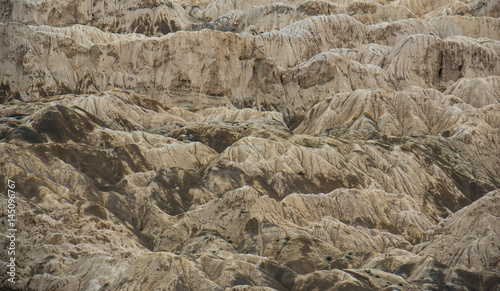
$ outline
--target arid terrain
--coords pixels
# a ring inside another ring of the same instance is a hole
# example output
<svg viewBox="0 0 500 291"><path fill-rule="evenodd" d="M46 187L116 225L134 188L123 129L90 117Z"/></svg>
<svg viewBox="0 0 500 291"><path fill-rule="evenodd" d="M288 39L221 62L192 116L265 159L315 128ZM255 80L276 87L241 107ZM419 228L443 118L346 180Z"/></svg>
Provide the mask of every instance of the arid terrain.
<svg viewBox="0 0 500 291"><path fill-rule="evenodd" d="M284 0L280 2L266 0L129 0L0 0L0 245L0 290L80 291L163 290L347 290L500 290L500 2L496 0ZM8 249L9 180L16 183L15 283L9 282Z"/></svg>

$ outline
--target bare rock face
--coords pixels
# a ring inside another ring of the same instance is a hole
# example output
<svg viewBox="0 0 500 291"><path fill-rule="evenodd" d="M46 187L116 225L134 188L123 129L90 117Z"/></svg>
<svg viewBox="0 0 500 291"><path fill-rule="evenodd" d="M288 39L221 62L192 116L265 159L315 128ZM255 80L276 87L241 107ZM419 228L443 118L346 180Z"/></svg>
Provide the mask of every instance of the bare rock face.
<svg viewBox="0 0 500 291"><path fill-rule="evenodd" d="M57 27L64 27L76 24L96 27L104 31L120 33L141 33L153 36L163 35L186 28L191 22L187 12L177 2L162 0L116 2L103 0L99 1L79 1L69 0L64 2L56 1L29 1L3 0L2 7L3 16L0 20L2 22L17 22L34 25L45 25Z"/></svg>
<svg viewBox="0 0 500 291"><path fill-rule="evenodd" d="M472 79L463 78L459 80L447 89L446 93L461 98L465 102L477 108L481 108L489 105L496 106L500 103L500 78L496 76L491 77Z"/></svg>
<svg viewBox="0 0 500 291"><path fill-rule="evenodd" d="M494 191L487 194L466 208L459 211L443 221L433 229L428 232L431 237L429 241L417 246L417 249L422 249L422 253L439 255L445 264L461 266L470 269L475 269L498 270L500 251L492 249L486 257L481 250L498 244L498 236L496 231L499 227L498 209L495 208L499 205L495 200L499 200L499 195L498 191ZM457 245L463 245L468 247L460 250L461 256L454 256L450 255L457 251L447 248L453 248ZM462 221L469 221L466 225ZM450 242L449 239L458 241Z"/></svg>
<svg viewBox="0 0 500 291"><path fill-rule="evenodd" d="M38 1L0 0L0 212L2 231L0 241L5 251L10 244L8 184L16 181L16 255L0 252L1 290L463 290L500 290L500 29L498 1L490 0L379 0L283 1L258 0L108 1ZM11 257L15 258L15 282L8 280Z"/></svg>

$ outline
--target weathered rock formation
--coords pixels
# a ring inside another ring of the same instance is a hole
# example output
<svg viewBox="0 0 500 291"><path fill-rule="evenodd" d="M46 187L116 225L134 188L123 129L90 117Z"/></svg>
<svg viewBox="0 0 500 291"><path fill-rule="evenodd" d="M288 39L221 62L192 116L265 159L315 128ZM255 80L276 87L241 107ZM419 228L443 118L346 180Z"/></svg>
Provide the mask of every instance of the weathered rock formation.
<svg viewBox="0 0 500 291"><path fill-rule="evenodd" d="M1 219L0 290L478 290L500 290L500 6L496 0L366 0L298 0L278 2L269 0L97 1L46 1L0 0L0 215ZM16 284L7 281L7 256L8 180L16 181Z"/></svg>

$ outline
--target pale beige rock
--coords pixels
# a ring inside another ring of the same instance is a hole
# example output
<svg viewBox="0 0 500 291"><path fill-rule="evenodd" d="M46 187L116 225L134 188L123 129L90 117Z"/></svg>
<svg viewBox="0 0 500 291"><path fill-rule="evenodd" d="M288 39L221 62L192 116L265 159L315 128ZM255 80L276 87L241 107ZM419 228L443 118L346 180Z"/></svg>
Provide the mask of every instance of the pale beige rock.
<svg viewBox="0 0 500 291"><path fill-rule="evenodd" d="M297 10L307 15L313 16L314 15L322 15L337 14L344 13L345 9L341 4L343 3L336 3L339 1L330 1L314 0L309 1L304 1L297 5Z"/></svg>
<svg viewBox="0 0 500 291"><path fill-rule="evenodd" d="M244 11L231 11L223 15L208 24L216 29L232 31L243 33L245 32L253 34L258 34L273 30L278 30L303 18L307 17L295 9L295 7L281 3L276 3L271 5L261 6L256 6Z"/></svg>
<svg viewBox="0 0 500 291"><path fill-rule="evenodd" d="M391 5L400 5L408 7L411 11L415 13L416 15L421 16L425 14L449 3L451 1L449 0L436 0L438 1L430 0L399 0L392 2Z"/></svg>
<svg viewBox="0 0 500 291"><path fill-rule="evenodd" d="M362 64L370 64L382 67L385 61L387 55L389 54L391 47L376 44L372 44L364 45L357 48L349 48L333 49L329 51L335 53L336 53L344 57L344 58L358 62Z"/></svg>
<svg viewBox="0 0 500 291"><path fill-rule="evenodd" d="M247 10L255 6L259 6L270 5L276 2L271 0L253 0L249 1L241 0L215 0L208 4L204 10L203 16L206 20L211 21L216 19L220 17L224 14L230 11L235 10ZM299 0L288 0L286 1L281 1L287 4L297 4L303 2Z"/></svg>
<svg viewBox="0 0 500 291"><path fill-rule="evenodd" d="M475 15L482 16L499 17L500 15L500 5L497 1L491 0L477 0L476 1L472 1L469 5L472 9Z"/></svg>
<svg viewBox="0 0 500 291"><path fill-rule="evenodd" d="M493 42L490 46L466 37L458 36L442 39L438 37L425 35L415 35L407 38L398 43L391 51L387 57L384 68L388 73L391 79L396 82L396 88L405 88L410 84L425 87L445 88L460 78L476 78L499 74L500 64L498 52L498 42Z"/></svg>
<svg viewBox="0 0 500 291"><path fill-rule="evenodd" d="M278 64L284 66L293 66L310 58L322 51L326 51L333 48L357 46L366 42L367 36L367 31L366 26L349 16L345 15L332 15L328 16L314 16L290 25L278 31L271 32L262 34L254 37L254 40L266 56L270 56Z"/></svg>
<svg viewBox="0 0 500 291"><path fill-rule="evenodd" d="M425 15L425 18L431 19L442 16L466 15L470 15L473 13L473 9L468 5L465 2L456 0L454 1L450 1L450 3L444 5L430 12Z"/></svg>
<svg viewBox="0 0 500 291"><path fill-rule="evenodd" d="M302 124L296 128L294 132L317 135L327 130L334 130L336 135L343 137L351 137L366 138L373 134L383 133L389 135L414 136L431 134L436 135L443 135L446 131L446 135L451 136L455 134L458 128L468 123L476 122L476 126L486 126L485 117L477 110L463 103L463 101L453 96L447 96L435 90L429 89L425 90L413 88L406 91L397 92L389 90L357 90L352 93L338 94L314 106L307 114Z"/></svg>
<svg viewBox="0 0 500 291"><path fill-rule="evenodd" d="M500 255L499 248L500 243L498 233L499 227L499 190L487 194L472 204L457 212L442 222L429 232L429 241L416 246L416 252L427 256L434 255L436 260L447 265L452 265L465 268L471 270L497 270L499 266L499 259Z"/></svg>
<svg viewBox="0 0 500 291"><path fill-rule="evenodd" d="M313 221L318 220L322 217L329 216L335 217L349 225L362 225L371 228L384 229L391 232L403 234L407 239L419 241L424 229L428 229L432 224L432 220L423 214L415 210L419 208L415 201L409 197L401 196L378 191L337 189L327 195L318 197L310 197L310 195L299 195L295 194L287 196L282 203L288 203L300 209L305 219ZM388 202L385 205L379 204L381 201ZM307 214L314 216L309 218Z"/></svg>
<svg viewBox="0 0 500 291"><path fill-rule="evenodd" d="M39 290L423 290L496 290L499 281L498 190L500 183L500 129L498 0L380 0L284 1L257 0L111 1L44 1L0 0L0 191L6 194L8 179L17 181L17 284L11 286L2 275L0 289ZM0 219L7 222L7 195L0 195ZM0 251L0 273L6 274L9 257ZM7 245L10 239L1 233L0 244Z"/></svg>
<svg viewBox="0 0 500 291"><path fill-rule="evenodd" d="M161 285L170 290L186 290L190 289L195 290L221 290L220 286L210 280L207 276L196 264L184 257L177 256L169 253L157 252L142 255L130 264L130 266L119 276L115 277L112 282L105 287L110 290L135 290L139 288L144 288L151 289ZM144 270L151 270L145 277ZM134 281L129 279L134 277Z"/></svg>
<svg viewBox="0 0 500 291"><path fill-rule="evenodd" d="M307 61L287 70L281 77L281 82L285 99L278 108L285 113L287 117L300 115L314 104L326 97L337 93L353 91L357 89L368 88L384 88L392 86L386 72L379 67L369 64L361 64L355 61L352 61L338 54L331 52L325 52L317 55ZM282 109L283 104L288 107Z"/></svg>
<svg viewBox="0 0 500 291"><path fill-rule="evenodd" d="M135 92L148 94L164 104L170 105L183 104L171 96L187 94L188 100L201 99L206 95L225 96L242 96L250 85L255 60L262 57L262 53L248 39L231 34L205 30L191 33L181 32L160 38L136 38L132 42L121 40L104 45L83 46L68 36L53 32L47 33L40 33L18 24L2 25L3 34L26 34L39 35L27 51L23 48L25 52L22 76L16 76L15 71L20 69L7 56L18 50L23 46L21 37L18 42L9 41L1 52L2 62L6 69L3 73L2 82L8 85L12 93L17 92L23 98L52 95L58 93L103 91L115 87L126 89L134 88ZM196 47L201 35L205 35L207 42L209 38L214 46L211 50L200 53L193 51L191 55L184 53ZM234 71L224 75L213 74L219 66L224 68L234 66ZM212 101L208 100L208 104L228 103L227 99L216 97ZM206 100L192 104L193 108L203 107ZM215 50L216 46L226 47L226 50ZM164 54L176 56L172 58L164 58ZM49 59L43 59L38 55L47 55ZM233 49L239 50L241 54L234 54ZM135 58L128 58L128 54L135 54ZM66 51L67 45L75 50ZM213 39L219 39L220 44L215 43ZM179 53L167 53L170 49ZM186 65L185 58L192 60ZM234 42L233 46L226 45ZM51 43L49 47L43 45ZM191 91L199 93L186 93Z"/></svg>
<svg viewBox="0 0 500 291"><path fill-rule="evenodd" d="M64 163L59 164L55 161L47 165L35 160L25 153L25 158L30 164L19 164L18 169L27 166L39 168L30 174L25 170L18 171L20 175L31 175L34 182L44 176L53 179L46 187L34 188L25 182L23 192L36 198L39 209L45 209L40 213L28 211L33 203L21 197L17 202L18 215L17 228L21 230L17 233L18 245L16 255L19 268L18 273L20 278L18 286L29 284L30 288L54 288L54 290L63 290L67 288L86 288L92 284L101 285L127 264L129 260L135 256L146 251L146 248L134 239L134 234L122 224L117 223L117 219L109 211L95 203L82 203L82 199L87 199L94 192L85 185L86 178L82 175L68 169L51 177L51 169L57 168L64 169ZM3 207L2 216L7 215L6 199L0 201ZM11 156L13 149L2 145L2 152L11 151ZM82 185L68 188L70 183ZM1 241L6 242L7 238L2 234ZM72 204L79 199L80 203ZM8 171L13 174L12 167ZM33 276L33 272L41 273ZM2 262L2 268L6 265Z"/></svg>
<svg viewBox="0 0 500 291"><path fill-rule="evenodd" d="M63 27L75 24L81 24L87 26L93 26L108 32L125 33L142 33L148 35L162 35L179 30L185 29L191 22L185 10L177 3L173 1L163 0L117 2L108 0L90 1L76 1L72 0L62 1L37 1L5 0L2 6L7 8L0 20L2 22L16 22L33 25L48 25L58 27Z"/></svg>
<svg viewBox="0 0 500 291"><path fill-rule="evenodd" d="M362 2L354 1L348 5L347 9L347 13L355 18L361 22L368 25L373 24L384 22L391 22L396 21L402 19L415 18L416 16L411 10L404 6L400 5L381 5L377 3Z"/></svg>
<svg viewBox="0 0 500 291"><path fill-rule="evenodd" d="M392 22L386 22L370 25L368 28L370 42L374 42L382 45L386 45L395 47L406 38L422 34L425 35L437 35L439 34L435 27L428 22L417 19L404 19Z"/></svg>
<svg viewBox="0 0 500 291"><path fill-rule="evenodd" d="M434 25L442 38L458 35L466 36L476 38L487 38L495 40L500 40L500 18L484 17L475 17L453 16L443 16L441 17L433 18L429 20L430 24Z"/></svg>
<svg viewBox="0 0 500 291"><path fill-rule="evenodd" d="M500 77L489 77L487 78L469 79L465 78L459 79L456 83L449 87L445 93L456 96L460 98L465 102L477 108L479 108L493 104L500 104Z"/></svg>
<svg viewBox="0 0 500 291"><path fill-rule="evenodd" d="M331 2L321 1L307 1L296 5L289 5L280 2L268 5L260 6L254 6L245 10L231 10L208 23L207 26L213 29L243 33L248 33L256 35L273 30L279 30L298 21L311 16L324 15L348 14L361 22L365 24L373 24L387 21L391 21L416 17L413 13L404 6L392 5L383 5L373 2L349 2L338 5ZM193 28L199 27L199 24L194 24Z"/></svg>

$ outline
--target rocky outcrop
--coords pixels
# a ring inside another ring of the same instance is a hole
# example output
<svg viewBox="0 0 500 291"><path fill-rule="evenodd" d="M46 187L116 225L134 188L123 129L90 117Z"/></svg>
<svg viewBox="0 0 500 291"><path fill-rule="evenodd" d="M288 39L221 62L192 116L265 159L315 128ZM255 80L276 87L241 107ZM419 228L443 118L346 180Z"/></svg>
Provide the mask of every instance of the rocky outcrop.
<svg viewBox="0 0 500 291"><path fill-rule="evenodd" d="M119 33L140 33L152 36L158 36L184 29L191 23L189 16L180 4L172 1L164 0L138 1L117 2L104 0L96 1L80 1L68 0L63 2L57 1L32 1L4 0L2 4L2 14L1 22L16 22L33 25L47 25L57 27L65 27L75 24L96 27L106 32Z"/></svg>
<svg viewBox="0 0 500 291"><path fill-rule="evenodd" d="M361 290L497 290L500 285L499 261L500 115L500 55L497 1L370 0L298 1L154 1L38 1L0 0L0 191L0 214L2 229L6 229L8 213L7 181L16 181L16 284L1 276L0 289L29 290ZM10 257L1 251L0 273L6 274ZM7 246L11 241L6 232L0 234L0 245Z"/></svg>
<svg viewBox="0 0 500 291"><path fill-rule="evenodd" d="M472 270L498 270L500 252L492 246L498 245L498 231L499 227L498 208L499 191L494 191L487 194L466 208L455 213L431 230L428 235L431 236L428 241L416 247L422 254L438 256L443 264L463 267Z"/></svg>
<svg viewBox="0 0 500 291"><path fill-rule="evenodd" d="M101 92L114 87L125 89L132 89L136 92L150 95L164 104L174 104L182 101L176 98L169 102L173 98L168 94L181 94L191 99L186 103L192 103L193 108L206 102L212 105L228 102L224 96L236 96L238 92L246 90L252 78L255 61L264 56L251 41L238 35L206 30L194 33L182 32L159 38L132 37L133 41L127 41L118 36L100 33L101 40L99 44L85 38L93 33L94 29L82 34L71 32L81 27L66 28L63 35L58 28L43 33L24 25L12 24L2 25L2 37L5 45L1 55L3 64L6 70L2 79L4 86L8 88L10 97L19 96L23 100L27 100L56 94ZM215 44L215 38L225 50L205 50L197 45L204 38ZM3 36L11 35L24 35L34 40L29 46L25 46L22 38L11 39ZM16 52L23 55L21 64L17 64L11 57ZM218 68L233 68L223 75L215 74ZM185 63L186 58L191 60L191 65ZM191 98L200 99L196 104ZM136 56L129 59L128 55ZM189 56L188 50L193 50ZM177 67L177 73L172 69ZM21 75L16 74L22 71Z"/></svg>
<svg viewBox="0 0 500 291"><path fill-rule="evenodd" d="M300 20L305 19L311 16L345 14L349 15L361 22L368 25L387 21L391 22L396 20L412 18L416 16L412 12L403 6L393 5L381 5L377 3L360 2L348 3L340 5L331 2L321 1L308 1L293 5L285 4L280 2L262 6L254 6L245 10L232 10L212 20L205 26L201 26L219 30L253 34L256 35L273 30L279 30ZM199 28L201 24L194 24L192 29Z"/></svg>
<svg viewBox="0 0 500 291"><path fill-rule="evenodd" d="M500 102L500 78L495 76L493 77L472 79L462 78L447 89L446 93L461 98L465 102L477 108L484 107L490 105L497 106Z"/></svg>

